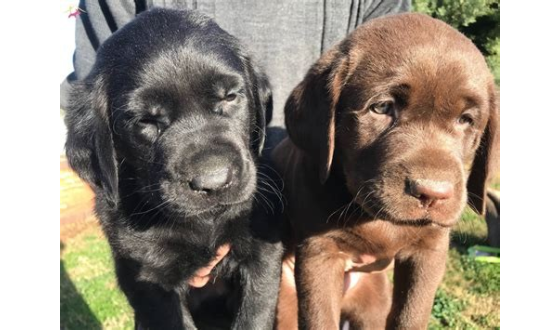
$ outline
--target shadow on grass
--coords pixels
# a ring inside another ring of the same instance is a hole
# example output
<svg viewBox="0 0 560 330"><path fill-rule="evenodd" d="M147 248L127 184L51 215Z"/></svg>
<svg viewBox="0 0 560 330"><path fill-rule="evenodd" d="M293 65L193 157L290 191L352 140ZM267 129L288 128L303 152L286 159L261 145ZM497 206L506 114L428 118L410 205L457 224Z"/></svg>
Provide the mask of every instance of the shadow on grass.
<svg viewBox="0 0 560 330"><path fill-rule="evenodd" d="M89 330L98 330L102 329L102 326L78 291L76 287L68 275L65 268L64 263L60 260L60 326L61 330L80 330L84 329ZM60 246L62 251L64 246L61 241Z"/></svg>
<svg viewBox="0 0 560 330"><path fill-rule="evenodd" d="M476 245L487 245L487 239L476 234L468 233L463 233L457 232L452 234L451 243L451 248L455 248L458 252L462 254L466 254L469 247Z"/></svg>
<svg viewBox="0 0 560 330"><path fill-rule="evenodd" d="M476 245L487 245L500 248L500 200L499 193L492 192L488 192L486 198L486 212L485 216L478 215L468 208L464 211L459 222L452 232L451 239L451 247L456 249L464 255L469 247Z"/></svg>

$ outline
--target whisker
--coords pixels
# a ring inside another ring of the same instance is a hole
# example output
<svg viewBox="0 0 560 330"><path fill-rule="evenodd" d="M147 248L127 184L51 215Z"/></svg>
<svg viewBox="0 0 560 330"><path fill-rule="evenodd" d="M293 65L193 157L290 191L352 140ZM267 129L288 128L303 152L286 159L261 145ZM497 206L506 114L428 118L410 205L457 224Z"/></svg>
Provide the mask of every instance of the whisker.
<svg viewBox="0 0 560 330"><path fill-rule="evenodd" d="M154 183L156 184L152 184L141 187L133 191L129 194L125 196L123 196L123 198L127 198L137 193L142 192L155 192L160 190L159 188L157 189L152 189L154 190L147 189L155 186L159 186L160 184L158 183Z"/></svg>
<svg viewBox="0 0 560 330"><path fill-rule="evenodd" d="M256 198L261 197L263 201L270 209L272 213L274 213L274 209L273 205L266 197L266 196L257 190L255 196Z"/></svg>
<svg viewBox="0 0 560 330"><path fill-rule="evenodd" d="M138 212L134 213L129 216L132 216L139 215L148 213L156 209L168 204L174 200L167 200L152 208L146 211Z"/></svg>

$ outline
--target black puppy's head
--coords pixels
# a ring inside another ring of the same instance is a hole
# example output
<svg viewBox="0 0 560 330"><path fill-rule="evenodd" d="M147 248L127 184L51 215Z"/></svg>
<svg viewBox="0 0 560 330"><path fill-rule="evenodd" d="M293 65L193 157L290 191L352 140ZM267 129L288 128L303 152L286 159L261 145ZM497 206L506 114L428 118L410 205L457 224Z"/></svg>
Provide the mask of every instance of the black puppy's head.
<svg viewBox="0 0 560 330"><path fill-rule="evenodd" d="M225 211L234 212L248 208L256 187L256 172L255 161L263 146L266 111L271 111L271 93L267 78L251 62L235 38L225 32L213 21L195 12L156 9L143 13L108 39L99 50L94 68L86 80L76 85L73 94L73 105L68 109L67 122L68 130L67 155L71 165L110 205L117 205L126 199L133 200L130 212L161 207L186 216Z"/></svg>

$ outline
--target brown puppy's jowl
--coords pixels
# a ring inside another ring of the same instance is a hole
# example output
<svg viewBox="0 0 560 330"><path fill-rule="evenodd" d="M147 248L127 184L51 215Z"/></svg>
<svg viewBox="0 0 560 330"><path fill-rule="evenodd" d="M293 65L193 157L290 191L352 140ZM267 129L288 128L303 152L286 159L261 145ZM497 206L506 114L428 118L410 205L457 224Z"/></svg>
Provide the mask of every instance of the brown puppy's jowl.
<svg viewBox="0 0 560 330"><path fill-rule="evenodd" d="M289 137L275 149L273 158L285 181L285 193L288 201L285 215L292 228L284 266L277 321L279 329L295 329L298 315L300 329L335 329L346 319L354 329L423 329L427 326L436 289L444 274L450 228L458 219L467 202L479 213L483 213L486 186L499 146L499 115L498 100L492 76L483 57L471 41L445 23L420 14L403 14L374 20L360 27L346 39L322 56L292 93L285 106L286 121ZM394 284L393 295L385 271L394 261Z"/></svg>

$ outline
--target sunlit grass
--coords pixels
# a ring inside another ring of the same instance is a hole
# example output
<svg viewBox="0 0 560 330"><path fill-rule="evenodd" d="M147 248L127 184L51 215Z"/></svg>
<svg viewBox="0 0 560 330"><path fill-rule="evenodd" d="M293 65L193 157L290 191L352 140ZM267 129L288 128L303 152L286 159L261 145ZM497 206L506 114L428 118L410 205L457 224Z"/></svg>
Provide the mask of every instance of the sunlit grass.
<svg viewBox="0 0 560 330"><path fill-rule="evenodd" d="M61 244L61 329L133 329L133 314L124 296L118 289L115 278L109 245L97 226L91 226L85 231ZM465 253L469 246L485 243L487 232L484 219L467 209L452 233L452 245L448 258L446 275L438 290L429 329L497 329L500 325L500 264L487 264L476 262Z"/></svg>
<svg viewBox="0 0 560 330"><path fill-rule="evenodd" d="M61 280L60 287L61 299L60 306L61 328L66 329L133 329L133 319L132 312L123 294L117 287L109 245L97 228L91 228L62 244L60 267L61 267Z"/></svg>

